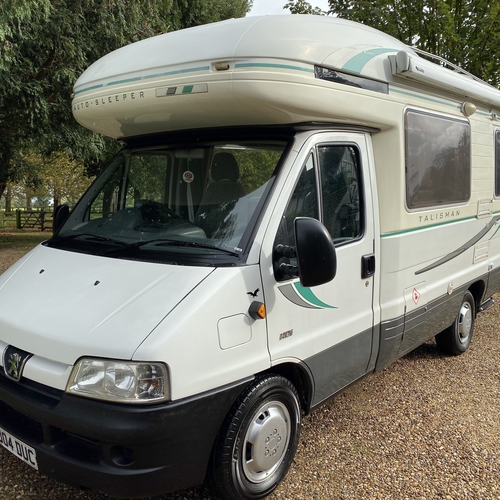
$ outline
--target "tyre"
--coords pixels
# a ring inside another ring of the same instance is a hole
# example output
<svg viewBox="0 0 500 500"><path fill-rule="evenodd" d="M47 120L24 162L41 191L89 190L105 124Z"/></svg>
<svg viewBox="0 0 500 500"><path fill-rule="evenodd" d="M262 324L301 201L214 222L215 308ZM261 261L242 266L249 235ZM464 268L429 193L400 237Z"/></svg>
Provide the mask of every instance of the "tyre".
<svg viewBox="0 0 500 500"><path fill-rule="evenodd" d="M470 292L466 292L463 299L457 316L453 324L448 328L436 336L436 342L441 351L447 354L456 356L464 353L468 348L472 339L475 321L475 303L474 298Z"/></svg>
<svg viewBox="0 0 500 500"><path fill-rule="evenodd" d="M227 500L250 500L263 498L271 493L278 485L287 473L293 459L299 439L301 419L301 414L298 393L289 380L278 375L267 375L258 378L244 391L229 413L220 431L213 455L210 473L210 484L220 498Z"/></svg>

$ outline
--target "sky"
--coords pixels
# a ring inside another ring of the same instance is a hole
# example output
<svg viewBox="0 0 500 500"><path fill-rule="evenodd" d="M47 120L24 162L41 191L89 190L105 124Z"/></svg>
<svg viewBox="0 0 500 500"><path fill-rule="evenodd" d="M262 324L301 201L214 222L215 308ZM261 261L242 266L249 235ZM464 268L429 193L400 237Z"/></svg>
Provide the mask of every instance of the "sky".
<svg viewBox="0 0 500 500"><path fill-rule="evenodd" d="M247 15L251 16L258 15L285 14L290 14L289 10L283 10L283 5L287 4L289 0L254 0L252 9ZM307 0L313 7L318 7L324 11L328 10L328 0Z"/></svg>

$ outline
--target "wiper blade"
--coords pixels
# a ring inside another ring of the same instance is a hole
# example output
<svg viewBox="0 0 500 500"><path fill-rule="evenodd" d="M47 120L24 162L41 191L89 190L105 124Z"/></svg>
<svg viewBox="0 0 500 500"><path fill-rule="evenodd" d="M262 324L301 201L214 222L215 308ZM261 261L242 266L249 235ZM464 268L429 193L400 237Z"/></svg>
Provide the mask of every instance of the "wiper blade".
<svg viewBox="0 0 500 500"><path fill-rule="evenodd" d="M90 233L76 233L78 234L73 234L61 237L54 241L49 240L50 246L53 246L58 244L64 242L75 239L79 237L85 237L97 241L106 242L121 245L128 245L125 242L111 238L97 235Z"/></svg>
<svg viewBox="0 0 500 500"><path fill-rule="evenodd" d="M238 257L241 255L236 252L226 249L212 245L194 242L182 241L172 239L168 238L155 238L155 239L140 241L132 243L120 248L113 249L105 253L104 256L108 256L114 253L133 248L137 248L145 245L152 244L155 246L176 246L191 247L214 250L222 252Z"/></svg>
<svg viewBox="0 0 500 500"><path fill-rule="evenodd" d="M195 242L188 242L173 240L169 241L156 243L157 246L178 246L193 247L205 249L210 249L220 251L240 258L240 254L236 252L223 248L213 245L206 244Z"/></svg>

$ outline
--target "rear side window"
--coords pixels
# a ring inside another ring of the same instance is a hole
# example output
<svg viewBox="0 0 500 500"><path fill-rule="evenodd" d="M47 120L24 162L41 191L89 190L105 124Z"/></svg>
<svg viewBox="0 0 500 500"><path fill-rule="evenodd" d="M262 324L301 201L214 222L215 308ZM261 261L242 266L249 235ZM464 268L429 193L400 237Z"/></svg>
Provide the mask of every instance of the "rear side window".
<svg viewBox="0 0 500 500"><path fill-rule="evenodd" d="M467 202L470 198L471 186L471 171L470 124L466 121L414 111L407 111L405 119L405 137L406 201L408 209L413 210L430 207L437 207Z"/></svg>

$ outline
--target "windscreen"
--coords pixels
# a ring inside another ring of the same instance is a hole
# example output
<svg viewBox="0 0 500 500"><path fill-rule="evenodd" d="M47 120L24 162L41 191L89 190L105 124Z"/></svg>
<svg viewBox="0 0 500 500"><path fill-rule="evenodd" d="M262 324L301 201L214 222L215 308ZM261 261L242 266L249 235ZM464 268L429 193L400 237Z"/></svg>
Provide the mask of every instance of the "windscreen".
<svg viewBox="0 0 500 500"><path fill-rule="evenodd" d="M194 147L186 145L173 147L127 150L121 152L82 198L58 233L49 241L48 245L66 250L108 257L180 264L207 265L230 265L242 259L275 176L278 164L287 143L267 141L240 141L228 143L198 144Z"/></svg>

